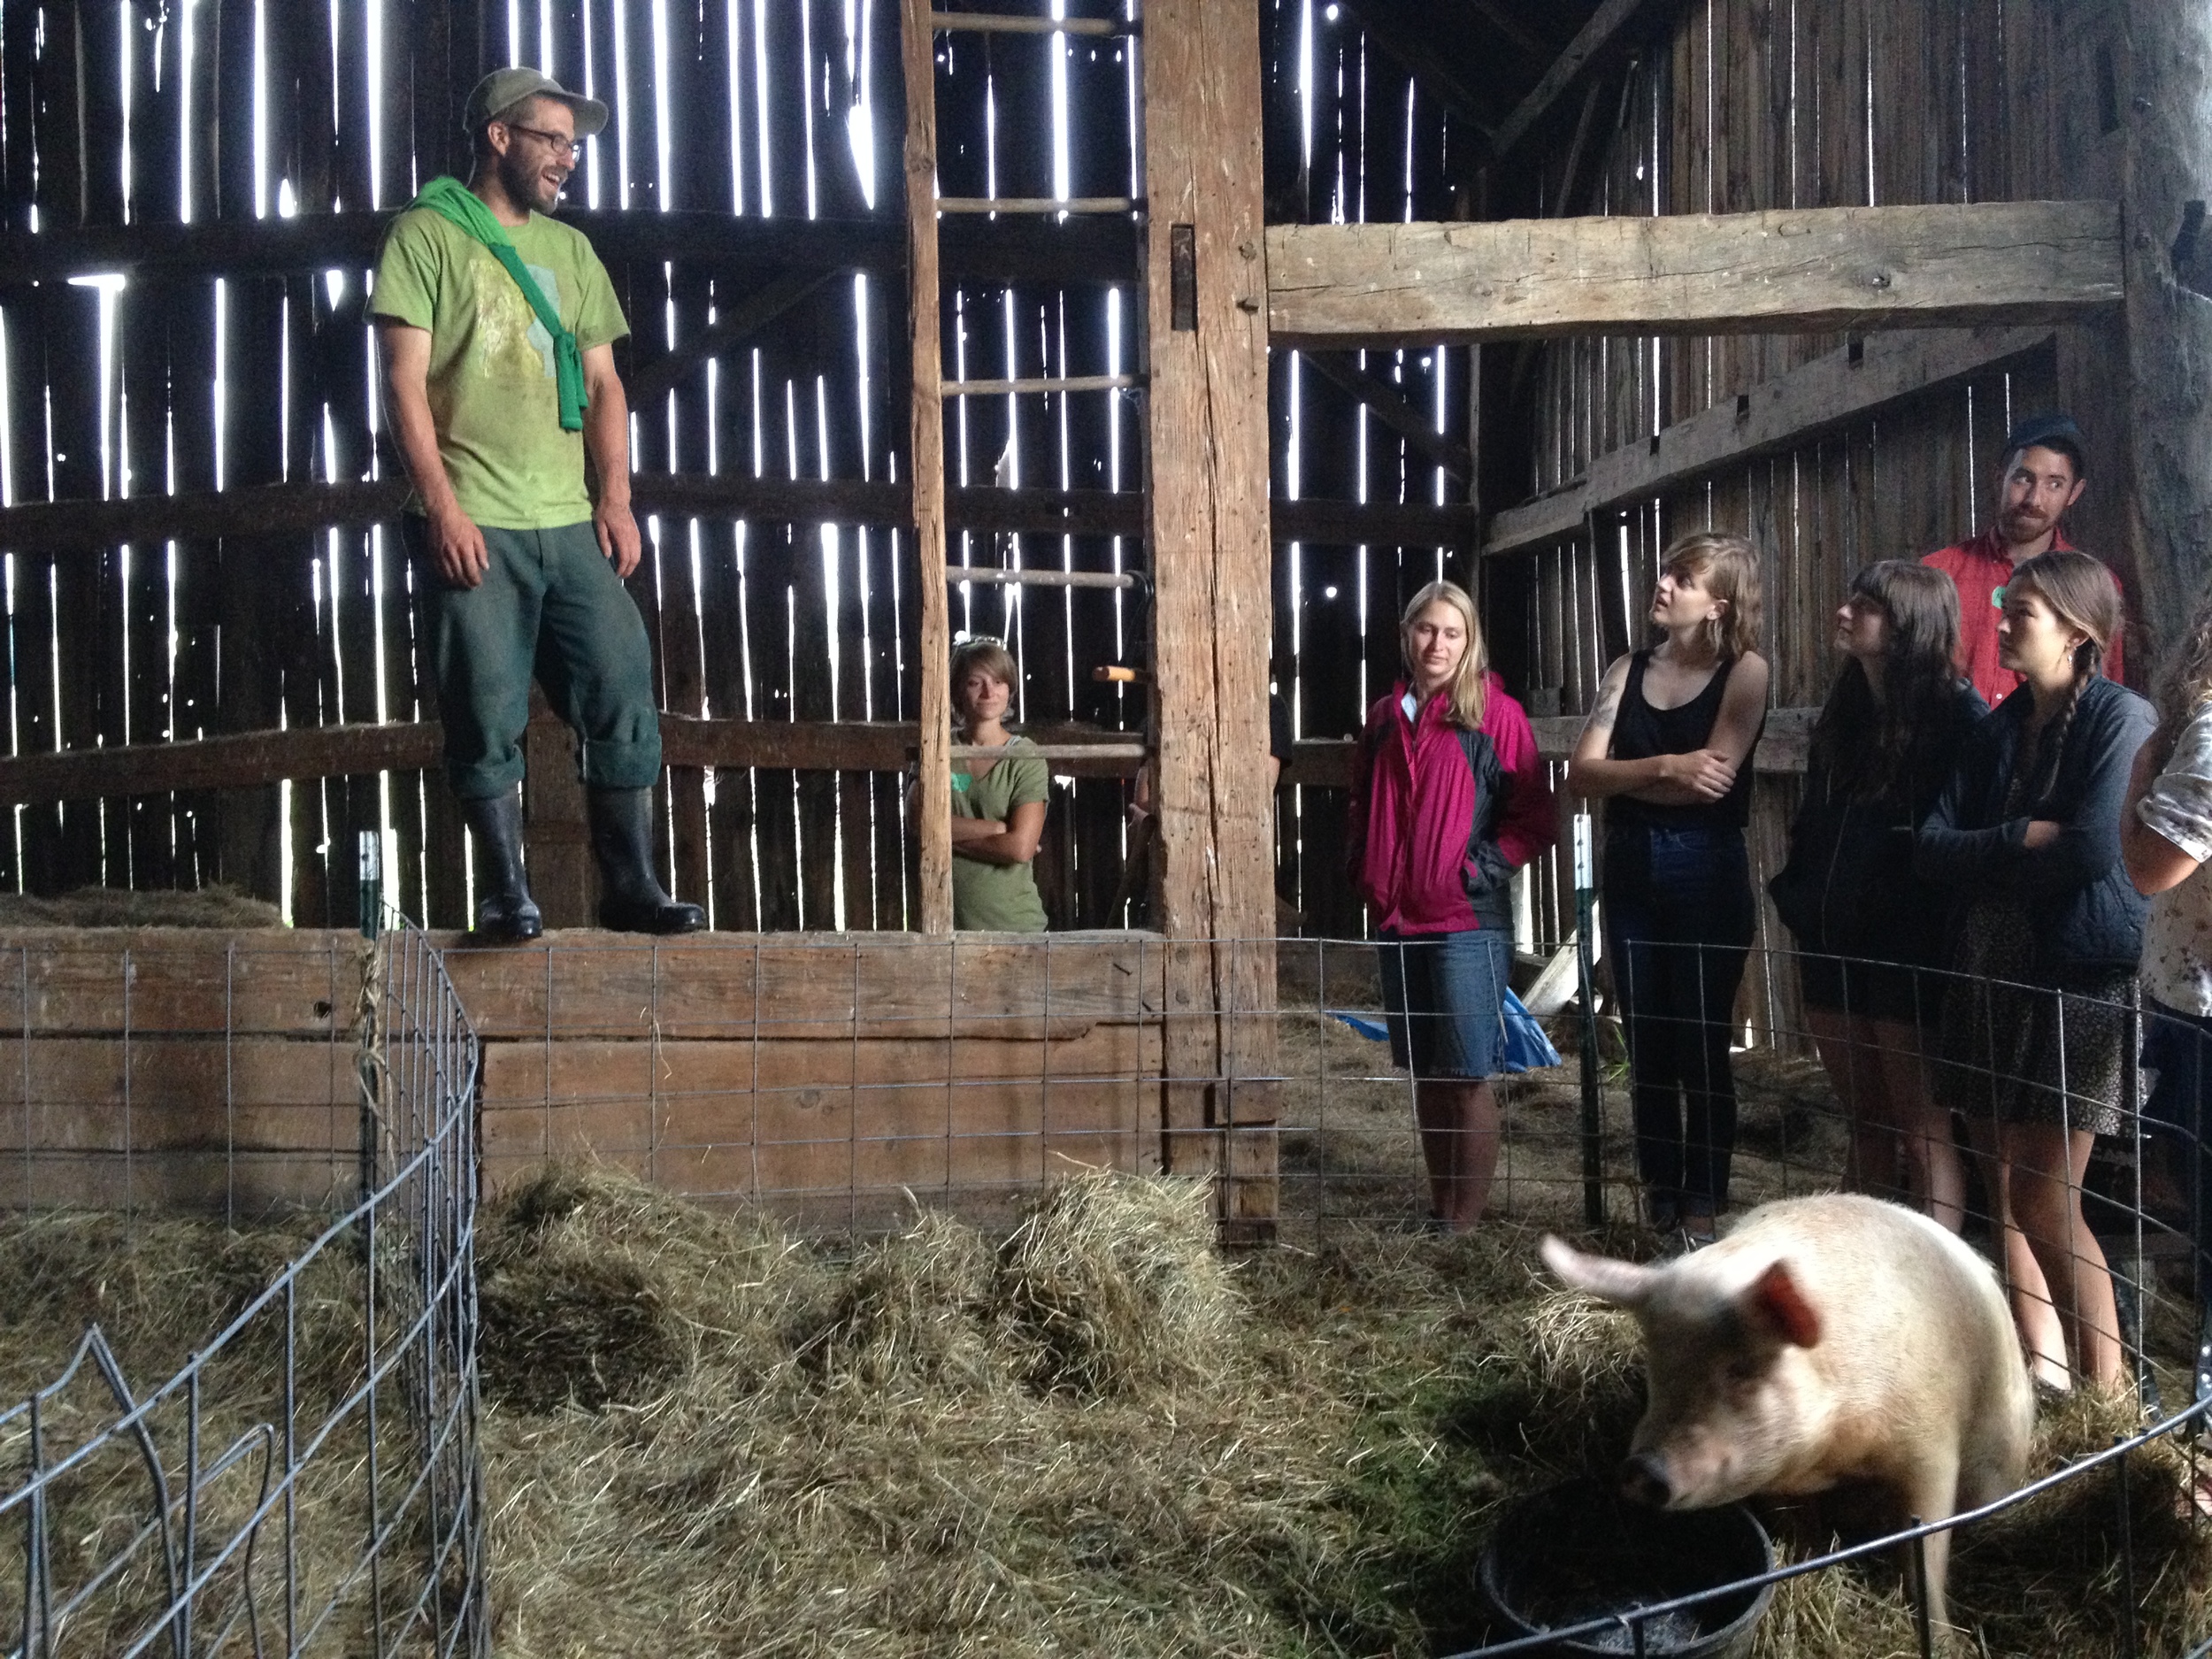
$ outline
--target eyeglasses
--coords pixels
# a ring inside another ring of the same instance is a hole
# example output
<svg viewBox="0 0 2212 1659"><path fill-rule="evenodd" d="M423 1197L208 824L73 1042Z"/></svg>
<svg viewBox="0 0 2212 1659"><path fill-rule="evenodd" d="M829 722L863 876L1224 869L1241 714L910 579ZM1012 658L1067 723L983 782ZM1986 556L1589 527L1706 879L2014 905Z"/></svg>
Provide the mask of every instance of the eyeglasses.
<svg viewBox="0 0 2212 1659"><path fill-rule="evenodd" d="M557 159L572 160L580 151L581 142L564 134L536 128L511 121L502 121L501 125L506 126L512 132L526 134L543 142Z"/></svg>

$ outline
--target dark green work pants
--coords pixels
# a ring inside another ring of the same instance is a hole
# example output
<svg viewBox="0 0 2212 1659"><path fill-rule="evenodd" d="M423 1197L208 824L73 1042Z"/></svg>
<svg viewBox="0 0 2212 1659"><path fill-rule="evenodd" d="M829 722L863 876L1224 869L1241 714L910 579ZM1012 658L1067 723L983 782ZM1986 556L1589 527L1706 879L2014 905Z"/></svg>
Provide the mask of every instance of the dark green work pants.
<svg viewBox="0 0 2212 1659"><path fill-rule="evenodd" d="M600 549L590 522L544 530L482 528L489 565L480 586L465 589L446 585L428 562L426 520L411 513L402 518L408 550L415 570L437 678L449 775L457 797L479 800L511 790L524 776L523 741L534 672L554 709L579 733L582 780L594 788L645 788L657 782L661 746L648 637L637 607Z"/></svg>

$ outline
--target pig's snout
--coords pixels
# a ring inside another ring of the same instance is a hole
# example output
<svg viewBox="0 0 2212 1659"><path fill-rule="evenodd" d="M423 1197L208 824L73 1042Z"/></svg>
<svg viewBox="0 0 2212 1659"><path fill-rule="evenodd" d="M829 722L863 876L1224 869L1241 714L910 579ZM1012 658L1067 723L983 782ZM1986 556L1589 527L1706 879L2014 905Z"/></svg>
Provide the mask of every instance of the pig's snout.
<svg viewBox="0 0 2212 1659"><path fill-rule="evenodd" d="M1674 1496L1664 1462L1655 1455L1647 1453L1629 1457L1619 1468L1619 1483L1622 1494L1632 1502L1655 1509L1664 1509Z"/></svg>

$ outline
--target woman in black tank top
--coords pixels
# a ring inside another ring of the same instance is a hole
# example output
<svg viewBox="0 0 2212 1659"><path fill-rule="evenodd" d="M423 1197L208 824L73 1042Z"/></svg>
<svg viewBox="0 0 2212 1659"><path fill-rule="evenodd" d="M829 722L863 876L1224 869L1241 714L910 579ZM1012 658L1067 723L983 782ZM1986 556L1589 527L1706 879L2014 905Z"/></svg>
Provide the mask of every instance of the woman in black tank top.
<svg viewBox="0 0 2212 1659"><path fill-rule="evenodd" d="M1726 1201L1737 1104L1728 1058L1734 1003L1756 924L1745 840L1755 745L1763 730L1769 673L1755 650L1760 605L1757 553L1743 537L1704 531L1679 538L1667 550L1649 613L1663 641L1612 663L1568 770L1571 791L1608 803L1601 889L1608 957L1621 1001L1631 1065L1639 1171L1653 1225L1706 1242Z"/></svg>

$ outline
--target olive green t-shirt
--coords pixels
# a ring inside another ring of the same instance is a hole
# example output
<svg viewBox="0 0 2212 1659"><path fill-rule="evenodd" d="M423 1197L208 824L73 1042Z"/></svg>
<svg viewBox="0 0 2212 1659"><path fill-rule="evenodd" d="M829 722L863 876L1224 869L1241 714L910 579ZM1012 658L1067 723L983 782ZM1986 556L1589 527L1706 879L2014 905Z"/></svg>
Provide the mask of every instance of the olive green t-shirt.
<svg viewBox="0 0 2212 1659"><path fill-rule="evenodd" d="M504 266L466 231L426 208L403 213L388 232L378 266L369 311L430 331L432 338L426 390L442 457L462 510L478 525L512 529L546 529L580 523L591 518L581 434L560 428L553 342ZM588 240L575 228L534 211L526 226L507 228L523 263L582 351L608 343L629 332L609 277ZM410 499L409 511L422 511L419 499Z"/></svg>
<svg viewBox="0 0 2212 1659"><path fill-rule="evenodd" d="M959 856L956 849L952 862L955 927L972 931L1045 932L1048 922L1030 864L1002 865ZM955 816L1006 822L1016 806L1048 800L1048 765L1029 740L1017 736L1009 740L1002 757L979 779L956 763L953 774L952 810Z"/></svg>

